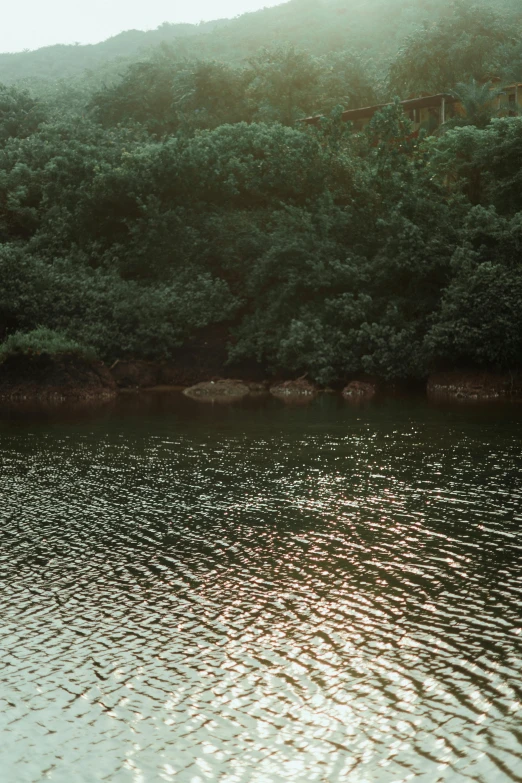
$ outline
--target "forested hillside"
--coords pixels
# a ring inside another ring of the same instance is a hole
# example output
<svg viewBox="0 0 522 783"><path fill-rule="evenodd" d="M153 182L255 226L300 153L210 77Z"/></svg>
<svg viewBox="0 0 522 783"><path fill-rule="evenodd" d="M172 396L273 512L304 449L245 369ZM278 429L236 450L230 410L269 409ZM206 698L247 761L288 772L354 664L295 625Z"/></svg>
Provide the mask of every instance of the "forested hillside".
<svg viewBox="0 0 522 783"><path fill-rule="evenodd" d="M500 85L522 79L522 15L518 3L502 0L484 5L446 0L353 3L340 0L292 0L282 6L198 27L166 25L151 33L128 32L95 47L52 47L34 52L0 56L0 308L0 337L40 329L42 351L52 335L90 348L107 361L125 357L164 358L195 335L220 325L231 359L255 359L270 371L302 373L327 384L364 371L388 378L424 377L433 367L485 367L519 370L522 360L522 117L498 115L490 81ZM464 116L447 122L435 135L412 133L411 123L393 97L454 90L464 107ZM361 133L339 119L343 108L391 101ZM316 111L326 116L317 128L297 121Z"/></svg>
<svg viewBox="0 0 522 783"><path fill-rule="evenodd" d="M0 81L7 84L26 79L52 80L77 76L86 70L102 68L112 61L133 58L163 44L171 47L176 57L214 58L231 63L238 63L255 54L260 47L281 43L291 43L307 50L310 54L319 55L356 46L360 49L369 48L374 52L392 51L415 24L438 16L444 4L437 0L432 3L400 2L372 0L362 4L356 0L331 0L325 3L318 0L293 0L285 4L245 15L233 20L224 20L196 25L181 25L165 23L156 30L147 32L130 30L97 45L55 45L34 51L0 55Z"/></svg>
<svg viewBox="0 0 522 783"><path fill-rule="evenodd" d="M263 47L291 44L317 57L350 50L372 57L386 72L388 63L405 44L408 36L443 19L451 19L453 3L446 0L309 0L290 0L281 5L246 14L231 20L220 20L193 25L165 23L153 31L129 30L96 45L55 45L36 50L16 53L0 53L0 82L7 84L23 81L36 82L52 81L85 75L85 71L98 71L102 79L108 74L121 72L122 66L130 60L149 55L154 48L164 45L176 59L213 59L232 64L243 64ZM484 6L512 17L504 20L504 32L507 40L517 38L513 17L517 17L519 27L522 9L518 0L494 0ZM466 0L457 3L464 8L474 6ZM461 32L474 36L473 29ZM479 49L482 41L476 41Z"/></svg>

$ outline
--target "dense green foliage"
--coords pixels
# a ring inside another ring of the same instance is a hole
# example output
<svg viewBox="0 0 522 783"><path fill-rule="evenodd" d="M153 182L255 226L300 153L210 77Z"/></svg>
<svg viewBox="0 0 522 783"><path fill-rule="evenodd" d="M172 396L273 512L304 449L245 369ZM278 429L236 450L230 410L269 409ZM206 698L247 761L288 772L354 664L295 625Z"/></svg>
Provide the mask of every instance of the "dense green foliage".
<svg viewBox="0 0 522 783"><path fill-rule="evenodd" d="M53 71L44 67L30 92L20 86L0 86L0 333L10 341L55 334L73 343L91 346L101 358L166 357L196 334L219 324L228 333L230 359L256 359L270 369L305 373L325 384L362 371L389 378L423 376L433 367L461 366L519 368L522 361L522 117L498 117L488 104L485 78L522 78L522 35L516 5L506 0L488 8L446 1L400 3L400 13L391 14L392 3L375 0L356 13L342 0L293 0L285 5L199 30L160 28L174 40L114 71L111 65L66 83L52 81ZM416 137L399 104L391 101L360 134L340 120L340 110L426 90L454 90L467 114L430 137ZM295 121L315 111L328 115L316 128ZM131 56L131 47L111 54ZM29 74L20 66L21 82Z"/></svg>
<svg viewBox="0 0 522 783"><path fill-rule="evenodd" d="M96 358L95 352L89 348L72 340L62 333L44 327L40 327L29 332L16 332L8 337L0 346L0 362L9 356L17 354L31 355L46 354L54 356L64 354L70 354L83 357L90 360Z"/></svg>

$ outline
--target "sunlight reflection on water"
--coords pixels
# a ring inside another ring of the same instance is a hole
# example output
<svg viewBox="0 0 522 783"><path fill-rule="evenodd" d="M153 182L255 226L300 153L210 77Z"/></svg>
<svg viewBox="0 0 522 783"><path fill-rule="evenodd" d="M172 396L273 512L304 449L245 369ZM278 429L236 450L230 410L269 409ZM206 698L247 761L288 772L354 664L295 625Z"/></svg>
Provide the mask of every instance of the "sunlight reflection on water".
<svg viewBox="0 0 522 783"><path fill-rule="evenodd" d="M3 422L0 488L3 538L0 553L3 598L0 631L0 728L4 739L0 759L8 781L209 781L266 783L318 781L366 783L522 780L522 613L520 439L522 424L515 418L433 410L393 403L356 412L329 399L289 413L278 401L201 412L182 399L169 409L129 415L117 407L100 420Z"/></svg>

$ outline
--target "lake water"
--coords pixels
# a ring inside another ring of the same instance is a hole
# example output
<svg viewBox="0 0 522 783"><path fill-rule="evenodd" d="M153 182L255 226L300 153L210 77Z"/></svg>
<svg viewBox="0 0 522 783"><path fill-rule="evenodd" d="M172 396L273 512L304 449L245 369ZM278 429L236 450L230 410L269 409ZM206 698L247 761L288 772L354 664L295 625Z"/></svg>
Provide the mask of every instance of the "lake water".
<svg viewBox="0 0 522 783"><path fill-rule="evenodd" d="M420 400L391 400L355 407L334 396L322 396L307 406L292 407L273 399L218 405L200 404L175 393L123 397L105 408L39 412L4 411L0 416L0 777L1 783L99 781L218 783L375 783L502 782L522 781L522 406L432 407Z"/></svg>

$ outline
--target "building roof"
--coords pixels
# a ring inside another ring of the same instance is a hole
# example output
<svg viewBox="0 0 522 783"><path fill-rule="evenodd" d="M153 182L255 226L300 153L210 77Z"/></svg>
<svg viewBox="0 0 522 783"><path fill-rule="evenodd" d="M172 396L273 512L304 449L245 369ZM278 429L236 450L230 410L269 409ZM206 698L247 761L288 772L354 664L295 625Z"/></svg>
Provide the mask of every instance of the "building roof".
<svg viewBox="0 0 522 783"><path fill-rule="evenodd" d="M447 104L458 102L458 99L449 94L443 93L433 95L420 97L401 101L400 105L407 111L424 108L437 108L441 106L443 101ZM390 103L381 104L344 111L340 117L345 121L356 121L354 120L369 118L386 106L393 105ZM323 114L305 118L300 121L310 124L316 124L323 118Z"/></svg>

